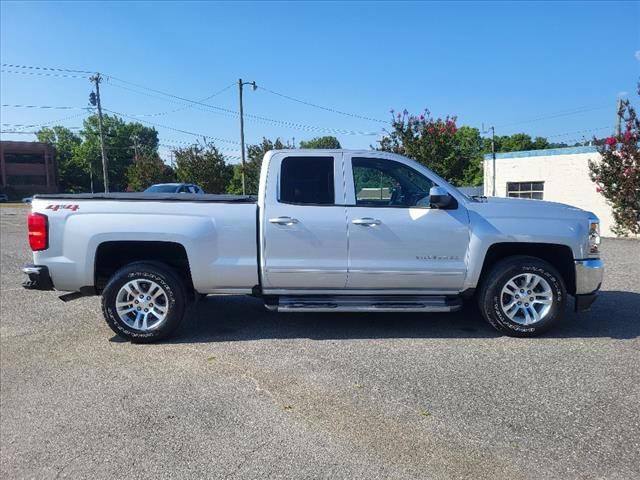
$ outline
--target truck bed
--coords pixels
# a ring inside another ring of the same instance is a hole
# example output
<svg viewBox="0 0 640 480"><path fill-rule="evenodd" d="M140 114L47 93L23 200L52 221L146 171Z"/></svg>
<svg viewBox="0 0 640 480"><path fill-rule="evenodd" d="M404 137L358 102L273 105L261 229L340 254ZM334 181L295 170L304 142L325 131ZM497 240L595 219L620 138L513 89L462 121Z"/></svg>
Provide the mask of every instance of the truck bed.
<svg viewBox="0 0 640 480"><path fill-rule="evenodd" d="M129 192L119 193L94 193L66 194L40 194L34 195L34 199L55 200L98 200L103 201L107 200L114 201L160 201L175 202L173 201L188 202L223 203L257 203L257 197L248 195L212 194L170 193L159 193Z"/></svg>
<svg viewBox="0 0 640 480"><path fill-rule="evenodd" d="M153 249L158 242L178 246L184 250L195 290L201 293L250 293L253 286L259 284L257 258L257 199L248 196L169 193L98 193L84 194L36 195L32 202L32 211L48 218L49 245L47 249L34 252L34 263L47 265L56 290L73 291L96 284L94 264L116 264L125 253L114 254L113 259L105 260L101 252L111 252L116 244L124 245L121 252L139 251L143 257L146 249ZM140 242L147 242L147 246L139 247Z"/></svg>

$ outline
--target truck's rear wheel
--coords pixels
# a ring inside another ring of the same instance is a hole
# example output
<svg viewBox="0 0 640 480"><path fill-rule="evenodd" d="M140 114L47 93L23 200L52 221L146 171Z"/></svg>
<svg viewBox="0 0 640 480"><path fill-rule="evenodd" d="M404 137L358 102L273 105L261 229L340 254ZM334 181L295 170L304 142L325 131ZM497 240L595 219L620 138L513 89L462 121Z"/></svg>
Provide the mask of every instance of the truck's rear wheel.
<svg viewBox="0 0 640 480"><path fill-rule="evenodd" d="M120 269L113 275L105 288L102 298L102 309L106 322L115 333L134 342L147 343L159 340L168 336L177 328L183 318L185 307L185 289L178 276L173 273L170 268L152 263L139 262L130 264Z"/></svg>
<svg viewBox="0 0 640 480"><path fill-rule="evenodd" d="M502 260L495 265L484 279L478 297L478 302L483 316L493 327L507 335L525 337L536 336L562 319L566 302L566 290L562 277L550 264L536 257L522 256L514 256Z"/></svg>

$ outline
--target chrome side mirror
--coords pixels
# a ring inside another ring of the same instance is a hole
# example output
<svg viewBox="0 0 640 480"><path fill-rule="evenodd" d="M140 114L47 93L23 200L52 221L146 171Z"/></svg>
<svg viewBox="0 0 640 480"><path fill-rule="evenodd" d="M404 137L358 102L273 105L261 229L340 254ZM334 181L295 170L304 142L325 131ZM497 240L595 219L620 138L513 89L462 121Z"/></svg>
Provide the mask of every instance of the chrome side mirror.
<svg viewBox="0 0 640 480"><path fill-rule="evenodd" d="M452 203L452 198L450 194L443 188L438 186L430 187L429 196L430 194L430 202L431 206L438 208L445 208Z"/></svg>

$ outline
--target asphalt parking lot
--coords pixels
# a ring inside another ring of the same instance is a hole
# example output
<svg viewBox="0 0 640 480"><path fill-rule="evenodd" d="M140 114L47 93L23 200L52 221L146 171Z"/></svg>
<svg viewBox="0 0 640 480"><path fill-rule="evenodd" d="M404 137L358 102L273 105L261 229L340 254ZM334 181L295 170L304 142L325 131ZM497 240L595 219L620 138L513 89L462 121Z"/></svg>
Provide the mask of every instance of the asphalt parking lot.
<svg viewBox="0 0 640 480"><path fill-rule="evenodd" d="M605 240L602 249L607 268L603 294L590 312L579 316L568 310L564 323L541 339L516 339L497 335L472 309L454 314L271 314L249 297L211 297L192 307L175 340L158 345L133 345L116 338L101 317L98 298L86 298L65 304L52 292L24 292L19 267L31 258L26 244L25 208L1 208L0 434L1 478L320 478L621 479L640 478L640 242L632 240Z"/></svg>

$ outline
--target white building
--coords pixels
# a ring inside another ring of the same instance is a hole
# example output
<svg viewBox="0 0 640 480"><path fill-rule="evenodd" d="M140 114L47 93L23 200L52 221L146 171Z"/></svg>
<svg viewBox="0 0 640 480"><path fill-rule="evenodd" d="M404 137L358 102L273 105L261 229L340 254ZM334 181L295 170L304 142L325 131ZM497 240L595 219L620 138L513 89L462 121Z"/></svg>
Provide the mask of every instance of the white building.
<svg viewBox="0 0 640 480"><path fill-rule="evenodd" d="M610 207L603 196L596 191L596 186L591 180L589 175L588 160L599 161L601 157L595 146L585 146L554 149L500 153L496 153L495 170L495 195L499 197L511 197L530 198L569 204L594 213L601 219L601 235L606 236L615 236L612 232L613 218ZM493 162L491 154L484 156L484 195L492 196L493 178Z"/></svg>

